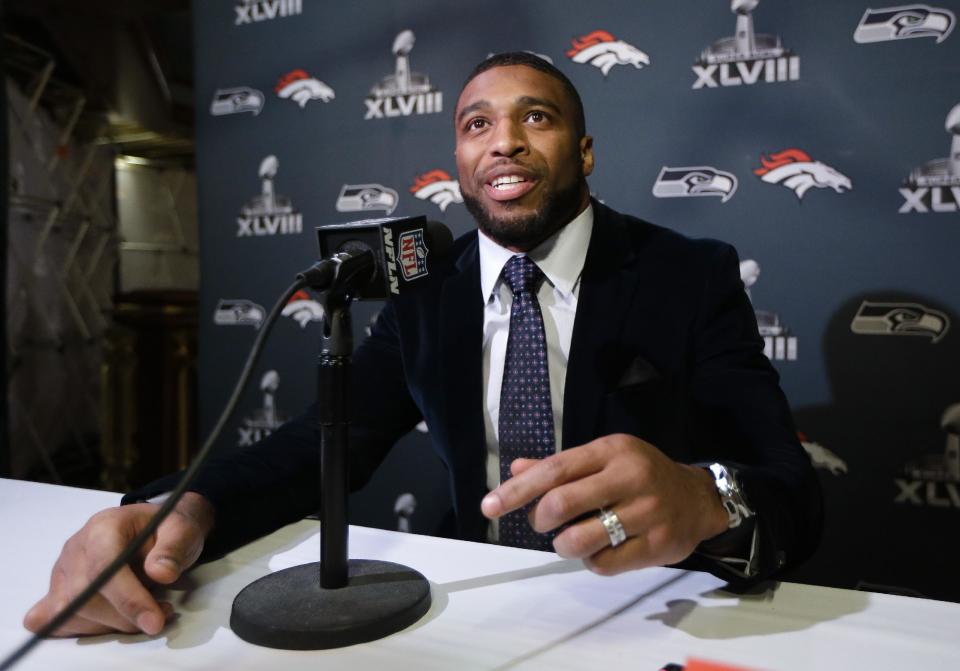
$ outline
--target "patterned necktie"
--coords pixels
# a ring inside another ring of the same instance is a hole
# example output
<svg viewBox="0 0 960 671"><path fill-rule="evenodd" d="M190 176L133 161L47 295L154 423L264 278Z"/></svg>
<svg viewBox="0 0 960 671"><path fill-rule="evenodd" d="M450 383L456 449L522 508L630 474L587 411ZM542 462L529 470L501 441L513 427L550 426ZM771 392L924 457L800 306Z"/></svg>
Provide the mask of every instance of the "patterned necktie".
<svg viewBox="0 0 960 671"><path fill-rule="evenodd" d="M517 458L544 458L555 453L555 434L550 391L547 351L542 313L536 294L544 278L543 272L527 256L513 256L504 267L503 277L513 293L513 298L500 401L499 420L499 454L501 483L510 478L510 463ZM539 534L531 528L527 516L530 505L499 518L499 536L500 544L531 549L552 550L552 534Z"/></svg>

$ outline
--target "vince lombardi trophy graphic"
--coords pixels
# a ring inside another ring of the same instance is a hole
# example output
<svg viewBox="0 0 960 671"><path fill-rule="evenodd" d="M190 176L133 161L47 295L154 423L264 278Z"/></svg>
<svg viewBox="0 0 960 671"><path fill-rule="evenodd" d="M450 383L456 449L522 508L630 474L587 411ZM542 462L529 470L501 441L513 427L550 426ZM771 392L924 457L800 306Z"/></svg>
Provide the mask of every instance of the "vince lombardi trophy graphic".
<svg viewBox="0 0 960 671"><path fill-rule="evenodd" d="M394 506L394 512L397 517L397 531L411 533L411 518L417 507L417 502L415 496L411 493L407 492L400 495L396 500Z"/></svg>
<svg viewBox="0 0 960 671"><path fill-rule="evenodd" d="M740 262L740 275L747 295L750 299L752 304L751 288L756 282L760 273L760 266L754 259L748 259Z"/></svg>
<svg viewBox="0 0 960 671"><path fill-rule="evenodd" d="M394 73L385 77L371 88L371 94L378 97L387 96L397 96L432 92L432 88L428 77L424 74L412 72L409 55L415 44L415 35L410 29L400 32L396 37L392 46L392 52L396 59L395 69Z"/></svg>
<svg viewBox="0 0 960 671"><path fill-rule="evenodd" d="M736 48L736 55L742 59L751 59L756 51L753 21L751 13L758 4L759 0L731 0L731 10L737 15L735 36Z"/></svg>
<svg viewBox="0 0 960 671"><path fill-rule="evenodd" d="M700 62L707 64L716 64L751 61L758 59L772 59L790 55L789 51L783 47L779 36L775 35L755 33L753 20L751 12L758 6L760 0L731 0L731 11L736 15L736 30L733 36L720 38L702 52ZM775 81L768 77L765 81Z"/></svg>
<svg viewBox="0 0 960 671"><path fill-rule="evenodd" d="M950 172L955 182L960 182L960 103L950 110L945 123L946 131L952 134L951 153L950 151L949 162Z"/></svg>
<svg viewBox="0 0 960 671"><path fill-rule="evenodd" d="M269 155L263 159L259 167L258 174L262 181L261 194L253 198L241 210L242 214L248 216L256 216L286 214L292 213L293 209L292 204L286 196L277 196L274 189L274 178L278 172L279 162L275 155Z"/></svg>
<svg viewBox="0 0 960 671"><path fill-rule="evenodd" d="M393 44L392 52L396 57L396 64L395 73L397 92L401 94L409 93L411 86L409 54L415 44L415 40L413 32L409 30L405 30L397 35Z"/></svg>
<svg viewBox="0 0 960 671"><path fill-rule="evenodd" d="M907 463L904 470L908 476L920 480L939 482L951 482L960 483L960 403L954 403L946 408L941 418L941 427L946 435L944 452L940 454L928 454L916 460Z"/></svg>
<svg viewBox="0 0 960 671"><path fill-rule="evenodd" d="M908 185L920 187L947 187L960 186L960 104L956 104L948 113L945 120L945 130L952 135L950 153L948 157L931 160L913 170L907 180Z"/></svg>
<svg viewBox="0 0 960 671"><path fill-rule="evenodd" d="M260 389L264 392L262 409L264 422L272 427L276 426L278 422L278 416L275 396L279 386L279 375L274 369L266 372L261 379Z"/></svg>
<svg viewBox="0 0 960 671"><path fill-rule="evenodd" d="M960 483L960 402L950 406L945 410L941 420L941 427L946 433L946 442L944 458L944 473L947 478Z"/></svg>

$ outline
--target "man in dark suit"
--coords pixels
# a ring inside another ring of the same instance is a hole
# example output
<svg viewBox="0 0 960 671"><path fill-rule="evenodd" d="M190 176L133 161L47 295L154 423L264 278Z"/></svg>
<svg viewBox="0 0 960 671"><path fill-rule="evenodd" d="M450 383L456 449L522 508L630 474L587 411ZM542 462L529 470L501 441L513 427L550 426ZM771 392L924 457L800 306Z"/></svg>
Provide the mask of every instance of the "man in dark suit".
<svg viewBox="0 0 960 671"><path fill-rule="evenodd" d="M458 240L420 293L390 301L354 358L357 405L351 433L351 485L361 487L398 438L425 418L436 450L449 469L458 537L554 550L562 556L579 558L600 574L681 562L732 579L756 580L803 559L814 548L820 528L820 494L813 471L797 440L777 376L765 357L732 247L713 241L696 241L618 213L590 199L586 180L595 162L577 91L560 72L534 55L505 53L482 62L469 77L456 108L456 156L462 195L480 230ZM221 553L316 510L317 431L309 413L244 452L211 462L145 551L143 573L154 582L170 583L202 553ZM131 505L101 512L69 541L55 567L50 593L27 615L26 625L35 630L150 516L156 504L136 503L171 489L169 479L127 497ZM60 631L67 636L113 630L159 632L171 610L168 604L157 604L132 570L125 571Z"/></svg>

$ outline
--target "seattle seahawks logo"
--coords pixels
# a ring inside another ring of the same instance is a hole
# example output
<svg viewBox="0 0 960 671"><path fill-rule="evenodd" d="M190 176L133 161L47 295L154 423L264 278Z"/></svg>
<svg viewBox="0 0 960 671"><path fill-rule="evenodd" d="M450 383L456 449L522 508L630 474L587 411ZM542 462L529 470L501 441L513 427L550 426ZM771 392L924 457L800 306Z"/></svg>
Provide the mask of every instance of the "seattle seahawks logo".
<svg viewBox="0 0 960 671"><path fill-rule="evenodd" d="M303 329L311 322L323 321L324 311L322 306L308 294L304 289L295 292L281 312L282 316L290 317L298 323Z"/></svg>
<svg viewBox="0 0 960 671"><path fill-rule="evenodd" d="M946 314L917 303L877 302L864 300L858 310L851 323L851 331L856 334L868 335L922 336L930 338L932 343L937 343L945 336L949 329L950 321Z"/></svg>
<svg viewBox="0 0 960 671"><path fill-rule="evenodd" d="M392 214L398 203L398 194L395 190L379 184L358 184L354 185L344 184L336 201L336 210L342 212L348 212L374 210L382 210L388 215Z"/></svg>
<svg viewBox="0 0 960 671"><path fill-rule="evenodd" d="M251 325L258 329L266 315L263 307L247 299L220 299L214 312L214 324L219 325Z"/></svg>
<svg viewBox="0 0 960 671"><path fill-rule="evenodd" d="M210 109L211 116L219 116L247 112L251 112L254 116L258 115L264 105L264 97L262 91L244 86L216 90Z"/></svg>
<svg viewBox="0 0 960 671"><path fill-rule="evenodd" d="M721 202L727 202L734 194L738 185L737 177L731 173L708 166L678 167L671 167L663 166L652 189L653 196L660 198L712 196L721 197Z"/></svg>
<svg viewBox="0 0 960 671"><path fill-rule="evenodd" d="M636 69L640 69L650 64L649 56L638 48L624 41L615 39L610 33L604 30L596 30L572 41L572 47L565 54L575 62L582 64L590 64L600 69L605 77L615 65L633 65Z"/></svg>
<svg viewBox="0 0 960 671"><path fill-rule="evenodd" d="M319 100L323 102L329 102L335 98L334 90L320 80L312 77L305 71L301 69L296 69L282 76L275 87L275 91L280 98L293 100L303 109L310 100Z"/></svg>
<svg viewBox="0 0 960 671"><path fill-rule="evenodd" d="M761 157L762 167L752 171L765 182L772 184L779 184L794 191L798 199L802 199L806 192L813 187L822 188L831 188L838 193L843 193L852 189L852 183L850 179L832 167L818 161L814 161L805 151L795 148L791 148Z"/></svg>
<svg viewBox="0 0 960 671"><path fill-rule="evenodd" d="M937 8L922 4L916 4L874 9L867 9L854 32L854 40L858 43L868 43L925 37L933 37L938 45L949 36L956 22L955 14L951 11L943 8Z"/></svg>
<svg viewBox="0 0 960 671"><path fill-rule="evenodd" d="M414 184L408 190L421 200L428 200L434 203L443 211L452 203L464 203L460 190L459 183L455 180L445 171L441 169L435 169L416 177Z"/></svg>

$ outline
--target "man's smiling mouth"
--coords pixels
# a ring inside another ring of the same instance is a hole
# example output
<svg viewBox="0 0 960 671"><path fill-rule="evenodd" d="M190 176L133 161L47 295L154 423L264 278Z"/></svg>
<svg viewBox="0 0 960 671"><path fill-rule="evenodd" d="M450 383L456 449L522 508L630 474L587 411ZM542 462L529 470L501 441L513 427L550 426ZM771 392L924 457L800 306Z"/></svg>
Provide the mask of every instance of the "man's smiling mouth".
<svg viewBox="0 0 960 671"><path fill-rule="evenodd" d="M512 173L497 175L490 181L484 184L485 191L490 198L495 201L503 202L515 200L524 196L532 190L536 185L537 181L531 177L520 174Z"/></svg>
<svg viewBox="0 0 960 671"><path fill-rule="evenodd" d="M497 190L506 190L512 188L512 185L527 181L525 178L517 175L506 175L495 178L490 185Z"/></svg>

